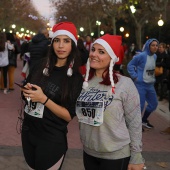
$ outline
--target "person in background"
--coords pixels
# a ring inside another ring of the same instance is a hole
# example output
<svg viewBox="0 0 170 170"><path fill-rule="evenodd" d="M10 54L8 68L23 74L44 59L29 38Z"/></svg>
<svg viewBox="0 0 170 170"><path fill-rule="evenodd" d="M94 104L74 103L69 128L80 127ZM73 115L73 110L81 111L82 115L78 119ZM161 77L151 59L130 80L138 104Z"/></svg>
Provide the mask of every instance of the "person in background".
<svg viewBox="0 0 170 170"><path fill-rule="evenodd" d="M137 48L135 44L136 43L132 43L129 48L128 53L128 62L130 58L130 61L136 53L135 53L137 49Z"/></svg>
<svg viewBox="0 0 170 170"><path fill-rule="evenodd" d="M85 48L89 51L90 51L92 44L91 36L89 35L87 35L84 43Z"/></svg>
<svg viewBox="0 0 170 170"><path fill-rule="evenodd" d="M166 89L167 83L167 64L168 60L167 62L169 56L168 55L165 50L166 48L166 44L164 43L160 43L158 47L158 50L156 54L157 55L156 64L157 67L163 67L163 74L159 75L160 76L155 76L156 78L155 87L157 94L160 98L159 97L159 101L162 101L166 96L167 87Z"/></svg>
<svg viewBox="0 0 170 170"><path fill-rule="evenodd" d="M20 40L15 32L14 34L13 32L14 39L18 48L18 52L19 54L21 49L19 48L21 47Z"/></svg>
<svg viewBox="0 0 170 170"><path fill-rule="evenodd" d="M125 54L123 53L125 53L123 45L121 45L121 48L118 55L119 61L115 63L114 67L114 71L115 70L122 74L123 75L124 74L123 71L123 64L122 66L124 57Z"/></svg>
<svg viewBox="0 0 170 170"><path fill-rule="evenodd" d="M20 58L23 60L23 68L25 66L26 62L25 58L24 60L24 54L28 52L29 52L29 46L30 42L26 41L22 43L21 48Z"/></svg>
<svg viewBox="0 0 170 170"><path fill-rule="evenodd" d="M11 43L8 39L7 41L6 34L4 33L0 33L0 66L1 76L0 80L2 81L0 81L1 89L5 90L4 91L4 94L8 94L9 92L7 84L7 79L8 67L9 63L8 54L8 50L13 50L14 48L13 44L11 44Z"/></svg>
<svg viewBox="0 0 170 170"><path fill-rule="evenodd" d="M142 52L141 52L137 55L128 63L127 68L129 74L134 82L139 93L140 98L141 112L142 114L144 112L142 119L142 123L144 127L149 128L149 129L154 127L149 121L148 119L151 113L155 110L156 110L158 103L157 99L157 95L154 87L155 79L155 74L154 74L156 63L156 59L157 57L155 53L157 52L158 48L158 43L159 43L157 39L148 39L145 44ZM145 104L145 102L147 102L147 106L146 106L145 110L144 110Z"/></svg>
<svg viewBox="0 0 170 170"><path fill-rule="evenodd" d="M141 154L142 150L142 125L139 96L138 92L133 82L130 78L121 75L113 70L113 66L118 60L118 56L120 52L122 43L121 36L106 34L95 41L92 46L87 63L87 70L82 90L77 100L76 107L76 112L80 125L80 136L83 146L83 156L84 166L86 170L125 170L142 170L144 166L144 160Z"/></svg>
<svg viewBox="0 0 170 170"><path fill-rule="evenodd" d="M15 39L14 34L10 33L6 33L7 40L9 40L14 47L13 50L9 51L8 49L8 56L10 52L11 53L11 57L9 59L8 71L9 85L9 89L10 91L14 90L14 76L17 65L17 56L20 52L20 49Z"/></svg>
<svg viewBox="0 0 170 170"><path fill-rule="evenodd" d="M22 128L22 144L24 156L26 161L30 168L37 170L60 170L68 147L67 144L67 126L68 124L76 114L75 111L75 106L77 98L80 93L82 86L83 78L79 71L80 63L81 65L80 59L79 52L77 48L77 32L76 28L74 24L70 22L62 22L57 24L53 28L53 35L47 58L42 62L39 63L38 68L29 73L28 78L27 76L25 87L29 90L21 89L23 93L26 103L24 111L24 118Z"/></svg>
<svg viewBox="0 0 170 170"><path fill-rule="evenodd" d="M49 38L48 40L49 34L47 28L41 28L38 33L38 34L35 35L32 39L32 40L29 45L30 59L29 66L30 72L33 68L34 70L34 67L38 67L39 65L39 63L43 62L43 59L44 61L47 55L48 50L50 43Z"/></svg>
<svg viewBox="0 0 170 170"><path fill-rule="evenodd" d="M82 75L85 75L86 69L86 65L89 54L89 52L85 47L82 39L80 37L77 42L77 48L78 48L80 53L81 63L80 71Z"/></svg>

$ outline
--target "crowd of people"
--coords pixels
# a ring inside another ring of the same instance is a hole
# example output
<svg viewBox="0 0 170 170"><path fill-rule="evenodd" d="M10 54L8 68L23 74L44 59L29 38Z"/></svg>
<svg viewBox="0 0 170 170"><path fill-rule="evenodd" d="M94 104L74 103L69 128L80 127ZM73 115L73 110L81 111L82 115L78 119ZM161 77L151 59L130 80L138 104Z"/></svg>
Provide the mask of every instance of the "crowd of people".
<svg viewBox="0 0 170 170"><path fill-rule="evenodd" d="M22 97L25 103L21 137L24 156L27 163L30 169L44 170L49 169L61 169L68 148L67 143L67 124L76 116L78 117L81 141L83 145L83 159L85 170L113 170L113 166L117 170L143 170L145 161L142 155L142 135L143 127L151 129L156 126L149 122L149 117L156 109L158 104L158 100L169 99L170 65L170 50L165 43L160 43L156 38L148 39L144 44L143 49L138 50L133 42L129 48L123 44L121 36L106 34L96 39L92 39L88 34L85 38L78 38L76 27L72 22L61 22L54 25L52 30L53 34L49 37L49 33L46 28L41 28L37 34L30 40L16 38L13 33L0 33L0 87L6 95L14 89L14 75L17 64L17 56L23 61L23 68L28 61L29 65L29 73L22 82L25 88L21 88ZM122 66L125 58L128 58L127 68L128 76L123 72ZM157 75L155 74L155 67L163 68L162 74ZM29 60L25 61L23 56L27 53L31 54Z"/></svg>

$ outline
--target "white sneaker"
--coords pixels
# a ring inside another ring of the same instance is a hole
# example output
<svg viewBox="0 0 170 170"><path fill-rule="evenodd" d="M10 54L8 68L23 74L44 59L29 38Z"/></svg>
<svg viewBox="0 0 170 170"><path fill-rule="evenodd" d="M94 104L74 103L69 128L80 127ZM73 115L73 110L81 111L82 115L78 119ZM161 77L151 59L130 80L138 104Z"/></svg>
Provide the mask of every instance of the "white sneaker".
<svg viewBox="0 0 170 170"><path fill-rule="evenodd" d="M4 94L6 94L10 93L8 89L4 89Z"/></svg>
<svg viewBox="0 0 170 170"><path fill-rule="evenodd" d="M149 123L149 121L145 122L142 122L142 125L147 128L150 129L154 127L154 126Z"/></svg>

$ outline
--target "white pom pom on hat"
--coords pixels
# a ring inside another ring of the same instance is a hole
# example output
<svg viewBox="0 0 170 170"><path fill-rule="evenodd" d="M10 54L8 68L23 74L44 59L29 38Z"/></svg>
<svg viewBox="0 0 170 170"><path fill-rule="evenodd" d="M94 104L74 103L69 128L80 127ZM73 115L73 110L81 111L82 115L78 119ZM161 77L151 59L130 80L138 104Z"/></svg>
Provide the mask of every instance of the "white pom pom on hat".
<svg viewBox="0 0 170 170"><path fill-rule="evenodd" d="M75 26L72 22L61 22L59 23L54 25L52 29L53 34L52 37L52 42L54 38L59 35L66 35L73 40L77 47L77 42L78 38L77 34L77 30ZM67 73L67 76L70 76L68 77L72 76L73 72L72 68L73 68L74 61L72 61L69 66Z"/></svg>
<svg viewBox="0 0 170 170"><path fill-rule="evenodd" d="M95 44L97 43L103 46L111 58L109 69L109 75L112 88L110 91L112 92L110 93L114 93L115 91L115 87L113 77L113 68L115 63L119 61L119 57L121 49L122 39L122 37L117 35L113 35L105 34L106 35L102 36L95 40L93 44ZM88 80L90 68L90 64L89 59L88 59L86 67L86 73L85 80L83 84L83 88L86 89L88 86Z"/></svg>

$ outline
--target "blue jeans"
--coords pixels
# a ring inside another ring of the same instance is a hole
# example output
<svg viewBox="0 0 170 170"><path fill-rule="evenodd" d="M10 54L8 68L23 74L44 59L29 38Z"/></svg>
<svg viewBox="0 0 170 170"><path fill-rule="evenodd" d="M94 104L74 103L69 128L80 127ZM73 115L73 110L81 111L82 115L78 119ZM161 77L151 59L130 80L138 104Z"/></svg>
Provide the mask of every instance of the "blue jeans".
<svg viewBox="0 0 170 170"><path fill-rule="evenodd" d="M147 102L147 104L142 120L143 122L147 122L147 120L151 113L155 110L156 110L158 103L157 96L154 86L154 84L138 83L135 84L137 89L139 93L140 99L141 112L143 112L144 106L145 106L145 102Z"/></svg>

